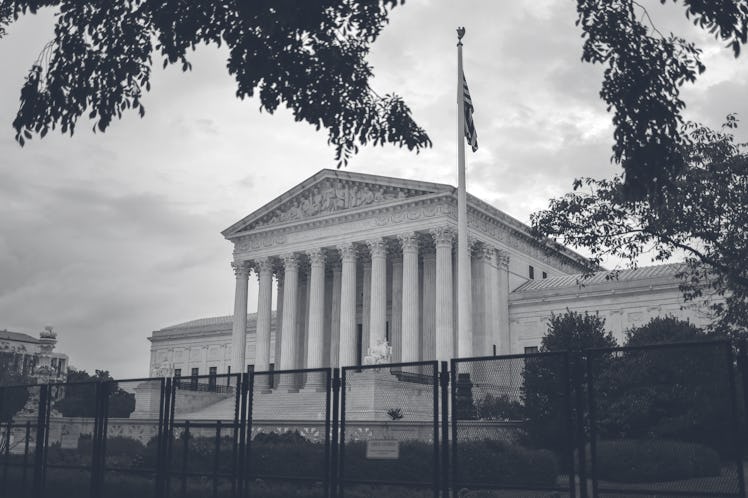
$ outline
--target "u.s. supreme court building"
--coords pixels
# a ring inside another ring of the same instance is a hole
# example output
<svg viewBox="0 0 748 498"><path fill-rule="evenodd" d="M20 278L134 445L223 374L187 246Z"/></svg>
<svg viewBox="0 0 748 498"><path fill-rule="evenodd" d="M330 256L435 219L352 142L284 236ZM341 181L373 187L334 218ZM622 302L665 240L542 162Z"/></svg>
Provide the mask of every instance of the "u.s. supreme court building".
<svg viewBox="0 0 748 498"><path fill-rule="evenodd" d="M252 364L256 371L357 365L367 361L367 355L387 353L387 361L400 362L528 352L538 348L550 314L570 310L598 312L620 342L627 328L647 322L651 317L671 314L703 326L708 319L702 308L684 305L676 276L678 265L662 265L622 271L616 279L608 279L604 271L582 279L588 263L583 256L550 241L534 238L529 227L477 198L468 194L469 245L471 250L472 326L465 339L457 336L457 262L456 258L457 190L450 185L324 169L229 227L222 233L234 246L232 265L236 276L234 316L201 318L152 332L150 374L203 375L242 371ZM248 285L260 287L256 314L247 314Z"/></svg>

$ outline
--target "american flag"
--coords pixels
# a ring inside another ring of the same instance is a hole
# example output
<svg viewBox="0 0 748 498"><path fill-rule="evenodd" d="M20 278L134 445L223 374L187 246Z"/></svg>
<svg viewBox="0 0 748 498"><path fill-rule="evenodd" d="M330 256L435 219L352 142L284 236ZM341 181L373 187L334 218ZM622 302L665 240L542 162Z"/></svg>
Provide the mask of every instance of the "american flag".
<svg viewBox="0 0 748 498"><path fill-rule="evenodd" d="M463 72L462 78L464 91L465 136L474 153L478 148L477 135L472 115L474 109L466 80Z"/></svg>

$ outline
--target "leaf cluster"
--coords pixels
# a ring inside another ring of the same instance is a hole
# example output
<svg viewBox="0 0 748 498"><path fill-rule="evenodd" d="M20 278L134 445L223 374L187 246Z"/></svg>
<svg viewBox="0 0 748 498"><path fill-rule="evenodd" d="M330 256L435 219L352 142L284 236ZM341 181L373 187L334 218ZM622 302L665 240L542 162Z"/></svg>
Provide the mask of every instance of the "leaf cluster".
<svg viewBox="0 0 748 498"><path fill-rule="evenodd" d="M701 51L696 45L672 33L664 36L653 23L646 8L634 0L577 0L578 23L584 39L582 61L603 64L605 68L600 96L613 114L614 133L613 160L621 164L625 172L622 192L632 199L650 198L657 201L662 190L667 190L687 164L688 158L683 156L681 128L683 122L681 111L686 107L679 90L685 82L693 82L706 69L700 59ZM741 48L748 40L748 0L683 0L686 18L727 44L737 58ZM668 0L659 0L664 5Z"/></svg>
<svg viewBox="0 0 748 498"><path fill-rule="evenodd" d="M13 125L20 145L37 134L42 137L50 130L59 127L61 131L72 135L81 116L94 121L93 130L104 132L114 119L131 110L144 115L143 95L151 89L150 77L155 58L159 58L163 67L178 64L184 72L192 68L188 53L199 45L228 46L227 72L235 78L238 98L259 97L260 109L272 113L282 104L291 110L295 119L327 130L329 143L335 147L338 166L345 164L361 145L390 143L417 151L432 144L426 133L412 118L410 109L397 94L379 95L368 86L373 70L365 60L371 46L387 23L389 12L405 0L310 0L302 2L287 0L220 1L144 0L106 1L57 0L45 2L36 0L5 1L0 12L0 28L24 13L32 13L44 5L57 8L55 37L33 65L21 92L21 104Z"/></svg>
<svg viewBox="0 0 748 498"><path fill-rule="evenodd" d="M730 333L744 333L748 328L748 237L745 228L748 224L748 156L743 145L735 143L732 131L737 125L737 119L731 114L721 131L717 131L688 122L682 131L687 143L680 150L687 164L673 180L672 188L662 194L659 206L645 201L629 200L621 177L610 180L577 179L572 192L550 201L549 208L532 215L531 222L536 231L569 245L589 249L596 264L611 256L626 261L629 267L635 267L642 256L649 255L653 261L666 261L674 257L682 257L685 263L679 273L682 291L688 300L705 297L712 298L711 305L718 320L714 326Z"/></svg>

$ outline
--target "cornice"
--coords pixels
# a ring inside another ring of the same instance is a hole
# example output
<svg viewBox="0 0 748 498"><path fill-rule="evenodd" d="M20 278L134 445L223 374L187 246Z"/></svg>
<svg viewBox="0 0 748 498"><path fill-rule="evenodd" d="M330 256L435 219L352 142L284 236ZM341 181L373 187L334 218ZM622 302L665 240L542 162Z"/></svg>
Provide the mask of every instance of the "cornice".
<svg viewBox="0 0 748 498"><path fill-rule="evenodd" d="M613 296L651 295L653 293L662 293L675 291L680 292L678 283L666 282L660 282L654 283L650 282L644 285L612 288L600 285L585 287L571 287L551 289L524 293L509 293L509 305L517 306L560 302L574 300L596 298L603 298Z"/></svg>

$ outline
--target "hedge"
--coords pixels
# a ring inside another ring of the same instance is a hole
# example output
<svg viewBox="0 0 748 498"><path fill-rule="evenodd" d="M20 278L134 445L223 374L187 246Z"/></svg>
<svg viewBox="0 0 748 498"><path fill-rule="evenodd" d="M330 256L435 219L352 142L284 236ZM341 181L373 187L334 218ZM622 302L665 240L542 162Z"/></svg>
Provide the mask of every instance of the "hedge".
<svg viewBox="0 0 748 498"><path fill-rule="evenodd" d="M599 479L625 483L637 483L670 481L694 478L720 476L720 459L717 452L700 444L663 440L617 440L615 441L601 441L597 443L597 474Z"/></svg>
<svg viewBox="0 0 748 498"><path fill-rule="evenodd" d="M459 442L457 446L456 480L463 485L474 484L485 484L509 486L519 486L528 485L553 487L557 485L558 463L553 453L548 450L531 449L501 441L492 440Z"/></svg>

